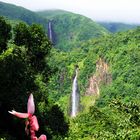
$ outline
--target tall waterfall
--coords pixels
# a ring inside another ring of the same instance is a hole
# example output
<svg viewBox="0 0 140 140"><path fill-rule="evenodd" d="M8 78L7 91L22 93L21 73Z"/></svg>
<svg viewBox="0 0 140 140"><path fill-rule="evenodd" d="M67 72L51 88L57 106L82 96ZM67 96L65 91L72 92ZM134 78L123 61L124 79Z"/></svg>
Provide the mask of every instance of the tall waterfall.
<svg viewBox="0 0 140 140"><path fill-rule="evenodd" d="M72 91L71 102L72 107L71 105L72 108L71 109L71 117L75 117L77 114L79 110L80 99L78 87L77 76L78 78L78 68L76 68L76 74L73 81Z"/></svg>
<svg viewBox="0 0 140 140"><path fill-rule="evenodd" d="M51 42L53 41L52 30L52 25L51 21L49 21L48 26L48 36Z"/></svg>

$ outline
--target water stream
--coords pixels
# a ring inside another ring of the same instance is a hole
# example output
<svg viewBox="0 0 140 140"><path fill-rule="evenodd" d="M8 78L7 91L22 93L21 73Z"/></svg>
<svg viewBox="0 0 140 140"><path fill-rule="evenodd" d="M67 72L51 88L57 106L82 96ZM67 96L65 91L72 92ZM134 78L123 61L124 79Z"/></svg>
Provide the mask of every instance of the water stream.
<svg viewBox="0 0 140 140"><path fill-rule="evenodd" d="M52 32L52 25L51 20L48 24L48 35L51 42L53 41Z"/></svg>
<svg viewBox="0 0 140 140"><path fill-rule="evenodd" d="M72 99L72 106L71 113L71 117L75 117L77 114L79 110L79 102L80 100L78 88L78 84L77 80L78 74L78 68L76 68L76 74L73 81L72 92L71 101Z"/></svg>

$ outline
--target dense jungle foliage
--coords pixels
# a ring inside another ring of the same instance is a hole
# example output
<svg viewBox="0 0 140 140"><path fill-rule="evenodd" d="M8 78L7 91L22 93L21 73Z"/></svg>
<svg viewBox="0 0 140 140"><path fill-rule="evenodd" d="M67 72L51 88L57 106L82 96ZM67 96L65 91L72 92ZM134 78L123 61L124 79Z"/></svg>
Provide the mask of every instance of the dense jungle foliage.
<svg viewBox="0 0 140 140"><path fill-rule="evenodd" d="M97 37L102 36L108 33L110 33L105 28L88 18L87 17L76 14L70 12L59 10L55 10L36 12L31 11L22 7L16 6L11 4L0 2L0 15L6 17L11 20L17 20L17 22L22 21L23 21L30 25L33 23L40 24L43 26L47 35L48 25L49 21L52 21L53 35L54 40L53 45L54 43L56 47L66 51L71 50L71 48L78 47L80 42L80 41L84 41L94 37Z"/></svg>
<svg viewBox="0 0 140 140"><path fill-rule="evenodd" d="M27 23L28 24L36 23L41 24L45 27L47 28L46 22L46 18L45 20L43 17L41 17L37 14L36 13L22 7L18 6L16 6L12 4L1 2L0 3L0 15L3 16L7 17L9 19L23 21Z"/></svg>
<svg viewBox="0 0 140 140"><path fill-rule="evenodd" d="M82 19L81 16L70 14L60 11L56 14L56 13L47 12L48 19L45 19L45 22L53 18L54 21L58 23L59 26L52 28L62 34L57 35L62 42L62 43L59 48L55 48L46 35L46 32L41 25L31 24L31 23L36 21L31 21L28 26L26 23L18 21L10 21L0 16L0 99L0 140L28 140L29 138L25 132L25 121L15 117L8 113L8 110L14 109L20 112L27 112L27 102L29 94L33 93L35 100L36 109L35 114L37 116L40 127L39 132L37 132L37 136L43 133L47 135L48 140L130 140L140 140L140 79L140 27L124 32L120 32L115 34L111 34L102 27L95 23L100 31L106 32L103 36L98 36L94 37L90 31L87 35L88 30L97 31L94 25L89 21L89 28L85 25L87 21L84 16ZM100 93L98 96L94 93L90 95L86 94L90 77L94 75L98 76L100 74L97 70L97 63L101 58L108 65L109 73L111 76L111 82L107 84L101 81L99 85ZM75 118L71 118L69 114L71 105L70 101L72 89L72 84L75 73L75 66L79 66L78 79L78 84L80 92L80 112ZM67 37L69 37L69 32L73 32L72 29L73 28L79 33L75 35L77 38L73 40L64 48L60 47L67 44L66 39L63 43L63 37L62 33L66 33ZM61 27L62 23L65 27L65 29ZM71 51L67 51L70 45ZM81 27L76 30L76 26ZM68 22L63 22L64 19Z"/></svg>
<svg viewBox="0 0 140 140"><path fill-rule="evenodd" d="M57 48L61 50L68 51L72 49L72 48L79 47L80 43L80 42L88 40L91 38L95 38L101 36L103 36L109 33L106 29L98 24L92 20L84 16L80 15L65 11L59 10L50 10L46 11L37 12L39 15L47 19L47 20L52 22L52 26L53 28L55 41L54 43L56 47Z"/></svg>
<svg viewBox="0 0 140 140"><path fill-rule="evenodd" d="M55 105L50 101L48 101L48 96L46 92L46 83L48 79L52 72L51 68L47 65L47 60L49 56L51 48L51 43L48 39L43 29L40 25L34 24L30 26L25 24L26 23L21 23L17 24L13 29L10 24L6 22L4 18L0 17L0 61L0 105L0 138L10 140L23 140L28 139L24 131L25 127L25 120L21 120L10 115L7 111L14 109L20 112L27 112L27 102L29 94L32 93L34 94L36 106L36 114L38 118L40 126L40 130L38 134L43 132L45 134L51 139L52 136L60 135L61 136L65 135L68 129L68 125L65 121L63 113L57 105ZM53 123L56 118L57 122Z"/></svg>
<svg viewBox="0 0 140 140"><path fill-rule="evenodd" d="M52 53L49 64L50 63L52 67L57 68L57 72L50 80L48 86L48 90L49 96L55 103L59 104L66 115L68 110L70 94L72 89L72 79L74 71L74 66L77 65L79 66L79 75L78 80L80 89L82 110L76 118L70 120L70 125L68 134L66 139L71 140L77 139L75 140L108 139L119 139L124 140L128 139L135 140L140 138L140 123L139 125L140 119L140 101L139 103L140 95L140 83L139 79L140 73L140 40L139 42L140 34L140 28L122 33L121 32L114 35L110 35L101 38L90 40L87 42L81 44L80 48L77 48L72 51L68 53L52 50ZM88 83L89 78L96 72L96 63L100 58L104 59L109 65L109 70L112 76L112 81L109 85L100 84L100 96L98 97L95 95L88 96L85 94Z"/></svg>

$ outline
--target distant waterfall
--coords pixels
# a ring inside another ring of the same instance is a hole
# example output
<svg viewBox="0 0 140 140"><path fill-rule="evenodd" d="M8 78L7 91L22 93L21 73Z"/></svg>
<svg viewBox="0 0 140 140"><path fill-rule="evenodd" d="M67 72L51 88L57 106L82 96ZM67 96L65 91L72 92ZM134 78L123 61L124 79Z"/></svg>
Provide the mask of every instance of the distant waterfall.
<svg viewBox="0 0 140 140"><path fill-rule="evenodd" d="M76 68L76 74L73 81L72 91L71 102L71 106L72 104L71 109L71 117L75 117L77 114L79 110L79 105L80 99L78 87L77 76L78 78L78 68Z"/></svg>
<svg viewBox="0 0 140 140"><path fill-rule="evenodd" d="M51 42L53 42L52 29L52 25L51 21L49 21L48 26L48 36Z"/></svg>

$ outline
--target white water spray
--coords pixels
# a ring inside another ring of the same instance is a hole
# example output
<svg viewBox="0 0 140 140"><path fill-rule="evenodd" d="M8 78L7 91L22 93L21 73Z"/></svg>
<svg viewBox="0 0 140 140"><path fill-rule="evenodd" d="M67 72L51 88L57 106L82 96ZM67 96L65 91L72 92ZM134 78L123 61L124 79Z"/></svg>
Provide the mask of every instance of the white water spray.
<svg viewBox="0 0 140 140"><path fill-rule="evenodd" d="M72 105L71 116L74 117L76 116L79 110L79 98L78 85L77 79L78 73L78 68L76 68L76 74L73 81L72 91L72 95L71 99L72 101Z"/></svg>

